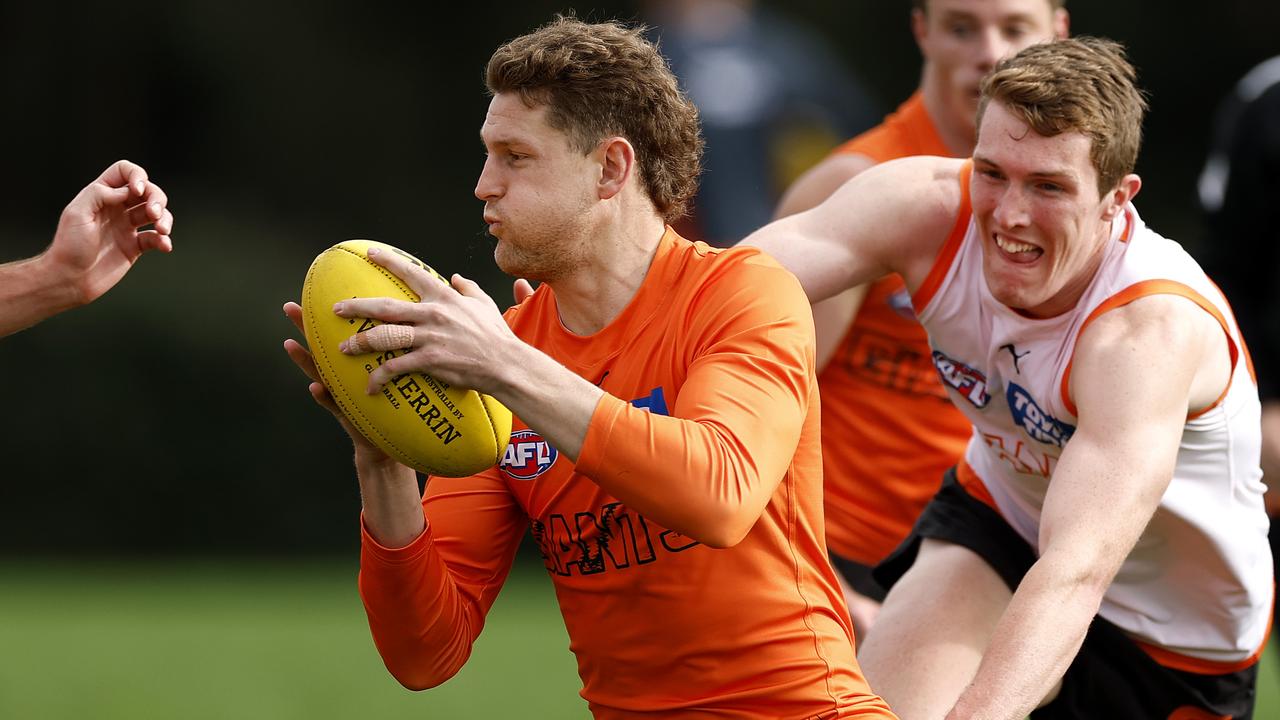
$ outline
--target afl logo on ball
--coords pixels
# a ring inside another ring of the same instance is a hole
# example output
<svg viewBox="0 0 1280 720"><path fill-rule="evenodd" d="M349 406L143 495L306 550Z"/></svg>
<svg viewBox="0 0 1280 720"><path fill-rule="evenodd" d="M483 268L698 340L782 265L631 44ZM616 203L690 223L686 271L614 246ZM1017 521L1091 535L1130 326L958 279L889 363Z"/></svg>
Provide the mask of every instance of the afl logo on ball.
<svg viewBox="0 0 1280 720"><path fill-rule="evenodd" d="M531 480L547 471L556 461L558 452L537 433L531 430L526 429L512 432L510 441L499 464L500 469L510 477L520 480Z"/></svg>

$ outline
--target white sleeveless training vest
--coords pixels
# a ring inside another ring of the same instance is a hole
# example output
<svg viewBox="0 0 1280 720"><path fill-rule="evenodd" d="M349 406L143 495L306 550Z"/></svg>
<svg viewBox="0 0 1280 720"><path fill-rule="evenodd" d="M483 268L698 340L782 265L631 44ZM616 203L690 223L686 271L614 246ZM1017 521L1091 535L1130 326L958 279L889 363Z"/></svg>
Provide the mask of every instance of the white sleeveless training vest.
<svg viewBox="0 0 1280 720"><path fill-rule="evenodd" d="M981 270L983 249L969 206L966 182L961 222L968 226L957 248L954 234L916 298L920 320L929 333L935 363L954 403L970 418L975 427L964 461L990 493L1000 514L1035 550L1038 546L1040 512L1056 464L1078 421L1068 393L1068 377L1077 337L1094 317L1148 294L1174 293L1189 298L1216 318L1228 336L1233 365L1230 383L1219 403L1186 421L1171 483L1151 521L1105 595L1098 614L1129 633L1165 664L1206 672L1238 669L1255 657L1265 639L1274 589L1260 469L1260 405L1247 354L1224 296L1182 248L1146 227L1131 204L1116 222L1099 271L1074 309L1051 319L1028 319L993 298Z"/></svg>

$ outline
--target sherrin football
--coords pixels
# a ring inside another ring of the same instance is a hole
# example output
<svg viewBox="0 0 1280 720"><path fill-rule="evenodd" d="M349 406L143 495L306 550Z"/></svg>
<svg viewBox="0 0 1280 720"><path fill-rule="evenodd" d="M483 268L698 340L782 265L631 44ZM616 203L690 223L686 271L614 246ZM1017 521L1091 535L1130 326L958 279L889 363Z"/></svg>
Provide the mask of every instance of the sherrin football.
<svg viewBox="0 0 1280 720"><path fill-rule="evenodd" d="M347 356L337 348L344 339L380 324L377 320L341 318L331 310L336 302L359 297L387 297L417 302L420 297L393 273L367 259L367 249L377 247L380 252L394 252L420 266L442 282L448 282L426 264L397 248L367 240L350 240L335 245L319 255L309 268L302 289L304 333L322 380L345 417L371 442L398 461L427 474L457 477L466 476L493 466L502 456L510 436L512 417L510 411L491 397L466 388L453 387L424 373L409 373L394 378L377 394L366 393L369 374L381 363L409 351L402 349Z"/></svg>

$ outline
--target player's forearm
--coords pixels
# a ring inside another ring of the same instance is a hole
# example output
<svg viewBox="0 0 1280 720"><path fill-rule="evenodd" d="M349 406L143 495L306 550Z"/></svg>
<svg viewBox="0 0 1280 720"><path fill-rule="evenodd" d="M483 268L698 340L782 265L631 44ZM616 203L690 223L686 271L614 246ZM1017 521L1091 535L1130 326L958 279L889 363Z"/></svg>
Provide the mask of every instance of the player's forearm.
<svg viewBox="0 0 1280 720"><path fill-rule="evenodd" d="M1046 552L1023 579L995 630L975 677L947 716L947 720L1022 719L1037 707L1061 679L1079 650L1089 626L1097 612L1108 580L1098 573L1098 564L1085 562L1085 554Z"/></svg>
<svg viewBox="0 0 1280 720"><path fill-rule="evenodd" d="M358 450L356 454L356 466L362 501L362 517L369 534L380 544L389 548L399 548L408 545L422 534L425 526L421 498L415 471L384 456L373 456Z"/></svg>
<svg viewBox="0 0 1280 720"><path fill-rule="evenodd" d="M773 436L751 432L751 428L736 427L740 435L732 435L726 426L713 422L655 415L611 397L602 399L598 417L579 469L612 495L661 525L713 547L731 547L741 541L756 523L788 467L797 443L800 418L793 416L769 418Z"/></svg>
<svg viewBox="0 0 1280 720"><path fill-rule="evenodd" d="M43 255L37 257L0 265L0 336L4 336L31 326L51 316L74 307L79 304L76 288L57 274Z"/></svg>
<svg viewBox="0 0 1280 720"><path fill-rule="evenodd" d="M507 358L501 365L503 375L496 381L493 395L525 423L559 451L575 462L579 455L593 414L603 391L572 372L546 354L514 338L514 344L502 354Z"/></svg>
<svg viewBox="0 0 1280 720"><path fill-rule="evenodd" d="M628 457L614 456L585 473L621 502L668 528L714 547L736 544L761 514L770 493L750 491L761 483L728 440L707 426L689 420L643 415L626 421L629 427L616 431L635 445ZM551 444L577 463L595 415L602 402L601 412L629 407L626 402L610 396L536 350L512 365L518 378L505 384L496 397ZM659 432L650 427L651 422L675 426Z"/></svg>
<svg viewBox="0 0 1280 720"><path fill-rule="evenodd" d="M440 685L458 672L468 659L474 642L483 624L483 613L470 598L461 593L436 549L429 531L425 531L407 547L392 549L381 546L368 535L367 527L362 544L359 589L375 644L389 672L406 688L420 690Z"/></svg>

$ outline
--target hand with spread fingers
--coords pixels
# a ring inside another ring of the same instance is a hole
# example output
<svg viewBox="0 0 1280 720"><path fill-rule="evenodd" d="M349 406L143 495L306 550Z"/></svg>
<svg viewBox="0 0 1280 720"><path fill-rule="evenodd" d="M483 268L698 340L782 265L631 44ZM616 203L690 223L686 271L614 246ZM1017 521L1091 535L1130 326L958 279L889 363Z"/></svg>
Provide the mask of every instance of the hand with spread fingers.
<svg viewBox="0 0 1280 720"><path fill-rule="evenodd" d="M96 180L84 188L64 209L52 244L47 253L49 259L75 281L86 302L94 300L116 284L143 253L152 250L168 253L172 250L171 234L174 219L167 207L168 198L159 186L151 182L144 168L122 159L111 166Z"/></svg>
<svg viewBox="0 0 1280 720"><path fill-rule="evenodd" d="M171 236L174 221L165 192L149 179L143 168L127 160L120 160L109 167L95 180L81 190L64 209L51 244L40 256L0 266L0 336L28 327L62 311L91 302L112 288L129 270L141 255L153 250L168 254L173 248Z"/></svg>
<svg viewBox="0 0 1280 720"><path fill-rule="evenodd" d="M425 372L445 382L491 394L497 392L501 383L498 373L508 364L499 358L509 358L528 348L510 330L495 303L475 282L455 274L449 287L425 270L397 254L381 252L372 247L368 252L369 259L386 268L406 282L421 299L417 303L387 298L358 298L337 303L333 311L343 318L372 318L385 323L350 337L339 346L345 354L404 349L411 351L383 363L370 374L368 392L373 394L392 378L408 372Z"/></svg>

